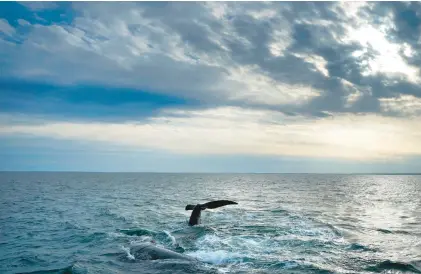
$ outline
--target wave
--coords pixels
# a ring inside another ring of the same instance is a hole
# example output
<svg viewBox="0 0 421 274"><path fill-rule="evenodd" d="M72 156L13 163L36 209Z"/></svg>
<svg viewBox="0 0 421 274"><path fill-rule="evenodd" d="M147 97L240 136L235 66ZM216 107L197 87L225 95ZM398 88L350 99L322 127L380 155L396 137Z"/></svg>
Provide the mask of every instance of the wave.
<svg viewBox="0 0 421 274"><path fill-rule="evenodd" d="M391 230L379 228L380 229L376 229L376 231L381 232L385 234L399 234L410 235L411 233L406 231L400 230Z"/></svg>
<svg viewBox="0 0 421 274"><path fill-rule="evenodd" d="M234 252L230 252L223 250L208 251L204 250L197 250L199 251L191 252L190 252L186 254L197 259L202 262L209 263L216 265L224 264L229 263L237 263L244 262L251 259L250 258L246 257L245 257L239 253Z"/></svg>
<svg viewBox="0 0 421 274"><path fill-rule="evenodd" d="M127 217L120 215L114 212L109 208L105 207L101 208L99 208L98 213L97 213L99 217L105 217L110 218L116 220L127 222L128 222L132 221Z"/></svg>
<svg viewBox="0 0 421 274"><path fill-rule="evenodd" d="M172 235L171 234L171 233L165 230L163 232L166 234L171 241L172 246L176 246L177 244L177 242L174 236Z"/></svg>
<svg viewBox="0 0 421 274"><path fill-rule="evenodd" d="M134 255L130 253L130 247L121 246L121 249L125 252L127 259L131 260L135 260L135 259Z"/></svg>
<svg viewBox="0 0 421 274"><path fill-rule="evenodd" d="M188 261L172 260L155 260L151 261L144 261L137 263L140 270L136 273L149 274L154 274L158 273L163 274L178 274L193 273L214 274L221 273L215 269L215 268L201 264L196 264L198 263Z"/></svg>
<svg viewBox="0 0 421 274"><path fill-rule="evenodd" d="M270 210L271 213L285 213L285 215L291 214L289 213L291 212L285 209L273 209L275 210Z"/></svg>
<svg viewBox="0 0 421 274"><path fill-rule="evenodd" d="M157 232L150 230L142 228L137 228L133 229L126 229L116 230L119 232L129 236L156 236L157 234Z"/></svg>
<svg viewBox="0 0 421 274"><path fill-rule="evenodd" d="M95 232L88 235L84 236L80 239L81 244L82 243L89 243L93 241L98 241L107 237L107 233L101 232Z"/></svg>
<svg viewBox="0 0 421 274"><path fill-rule="evenodd" d="M381 272L391 270L395 270L399 271L417 273L421 273L421 269L417 268L414 264L411 263L395 262L388 260L379 263L374 266L369 266L371 267L366 268L366 270L376 272Z"/></svg>
<svg viewBox="0 0 421 274"><path fill-rule="evenodd" d="M69 265L71 266L63 267L65 268L49 269L39 270L27 272L17 272L17 274L39 274L48 273L65 274L69 274L76 273L74 270L74 265Z"/></svg>
<svg viewBox="0 0 421 274"><path fill-rule="evenodd" d="M289 273L287 274L296 273L311 273L330 274L334 274L335 272L333 271L314 264L303 263L302 261L298 261L292 260L290 261L283 261L275 263L271 265L270 265L268 269L273 270L277 269L275 273Z"/></svg>
<svg viewBox="0 0 421 274"><path fill-rule="evenodd" d="M379 250L372 248L371 248L358 243L353 243L348 246L348 250L359 251L368 251L375 252Z"/></svg>

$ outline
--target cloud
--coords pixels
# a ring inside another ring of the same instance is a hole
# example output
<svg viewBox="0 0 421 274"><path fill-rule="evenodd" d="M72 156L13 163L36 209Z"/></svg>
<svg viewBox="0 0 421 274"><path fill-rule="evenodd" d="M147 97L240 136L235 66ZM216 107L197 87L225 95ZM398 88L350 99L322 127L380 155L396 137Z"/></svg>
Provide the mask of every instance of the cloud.
<svg viewBox="0 0 421 274"><path fill-rule="evenodd" d="M408 64L402 55L402 51L408 58L412 55L413 51L410 45L406 43L395 43L388 40L387 36L395 26L394 26L392 18L390 16L385 19L381 28L375 26L363 24L363 22L356 27L348 27L347 31L348 33L347 40L357 42L363 46L362 50L356 51L352 55L356 57L362 56L368 49L372 49L374 53L373 57L367 60L365 70L361 71L363 75L371 75L379 73L401 75L409 81L416 83L421 83L420 72L418 67Z"/></svg>
<svg viewBox="0 0 421 274"><path fill-rule="evenodd" d="M55 2L45 1L28 2L30 1L26 2L20 2L18 3L33 11L38 11L54 9L58 7L58 6Z"/></svg>
<svg viewBox="0 0 421 274"><path fill-rule="evenodd" d="M202 103L173 96L142 91L120 88L104 88L100 86L68 86L66 87L43 83L39 83L20 81L8 79L0 79L0 93L8 96L0 96L0 107L2 111L11 114L25 114L40 117L49 120L65 119L67 121L75 121L79 120L88 121L122 121L136 119L141 120L155 113L161 109L171 107L194 108L199 106L204 107Z"/></svg>
<svg viewBox="0 0 421 274"><path fill-rule="evenodd" d="M11 35L15 34L15 29L9 24L7 20L4 19L0 19L0 32L6 35L7 36L13 36Z"/></svg>
<svg viewBox="0 0 421 274"><path fill-rule="evenodd" d="M368 19L375 9L372 4L314 3L193 3L77 3L72 6L75 14L71 24L33 25L21 44L2 46L2 50L8 56L10 65L5 71L7 76L34 80L41 79L61 85L89 84L140 89L194 99L209 103L223 105L247 104L270 108L276 105L281 109L301 113L378 111L378 98L392 97L399 93L420 96L410 90L419 89L419 69L407 59L415 55L415 49L411 43L400 44L396 41L390 41L388 35L397 23L387 14L376 24ZM351 90L357 91L359 99L373 102L362 107ZM401 90L402 85L407 85L407 89Z"/></svg>
<svg viewBox="0 0 421 274"><path fill-rule="evenodd" d="M408 115L415 116L421 116L421 98L418 98L411 95L400 95L399 97L391 98L384 98L380 99L381 107L387 112L391 112L400 115L404 116Z"/></svg>
<svg viewBox="0 0 421 274"><path fill-rule="evenodd" d="M29 22L23 19L18 19L17 21L19 25L24 26L28 26L31 24Z"/></svg>
<svg viewBox="0 0 421 274"><path fill-rule="evenodd" d="M327 157L360 160L408 157L420 155L419 127L421 91L421 7L420 3L325 2L246 2L191 3L171 2L131 2L117 3L75 2L67 5L35 3L27 4L26 13L12 13L0 21L1 92L0 103L3 113L2 134L28 134L61 139L98 141L134 147L145 147L186 154L235 154L316 157L322 155ZM25 118L32 115L38 117L41 122Z"/></svg>
<svg viewBox="0 0 421 274"><path fill-rule="evenodd" d="M124 145L135 148L148 148L159 149L183 154L230 155L266 155L338 158L359 160L390 159L398 157L416 156L421 154L421 133L412 129L421 127L419 119L409 119L389 118L373 115L347 115L318 119L308 119L298 116L286 116L277 112L260 111L237 108L219 108L201 111L167 110L158 116L150 118L146 122L106 123L85 123L51 122L39 124L9 125L3 125L0 130L2 135L13 134L26 134L52 138L72 140L86 140L107 143L117 145Z"/></svg>
<svg viewBox="0 0 421 274"><path fill-rule="evenodd" d="M239 19L234 22L235 28L247 37L242 37L232 32L233 26L220 24L213 17L207 5L181 5L165 4L164 7L155 4L140 6L129 3L116 10L115 5L105 4L100 6L96 4L84 5L75 4L75 8L85 15L76 18L71 26L52 25L48 26L34 25L32 31L22 45L6 48L8 55L14 57L12 67L9 71L10 76L31 79L42 78L52 82L67 85L85 83L105 84L116 87L120 86L148 90L208 101L244 101L253 103L288 104L299 104L319 95L322 91L298 81L287 83L277 80L263 72L254 65L239 65L232 60L237 53L224 44L224 40L238 39L242 43L254 38L245 32L242 26L246 21ZM165 16L165 12L179 12L181 17L183 13L193 14L194 9L202 11L203 17L197 18L203 22L194 21L194 17L184 21L180 19L174 21ZM247 54L254 52L252 47Z"/></svg>

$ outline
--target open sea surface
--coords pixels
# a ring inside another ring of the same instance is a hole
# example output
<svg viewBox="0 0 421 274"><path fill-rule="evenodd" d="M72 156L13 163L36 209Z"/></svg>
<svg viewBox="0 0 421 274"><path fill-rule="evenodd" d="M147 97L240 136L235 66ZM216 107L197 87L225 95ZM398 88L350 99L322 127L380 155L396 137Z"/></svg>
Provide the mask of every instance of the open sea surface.
<svg viewBox="0 0 421 274"><path fill-rule="evenodd" d="M421 273L421 175L331 175L309 174L191 174L99 173L1 172L0 180L0 273ZM131 253L129 249L141 243L153 241L161 247L197 258L198 262L174 260L146 260ZM202 225L189 227L187 223L191 212L184 209L187 204L203 203L220 199L234 200L237 204L202 212Z"/></svg>

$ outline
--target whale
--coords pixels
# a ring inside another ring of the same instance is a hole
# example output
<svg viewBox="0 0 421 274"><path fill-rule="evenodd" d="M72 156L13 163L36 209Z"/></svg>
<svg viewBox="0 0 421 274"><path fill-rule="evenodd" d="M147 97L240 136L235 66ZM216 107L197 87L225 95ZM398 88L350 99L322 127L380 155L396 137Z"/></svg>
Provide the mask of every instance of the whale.
<svg viewBox="0 0 421 274"><path fill-rule="evenodd" d="M195 258L179 253L163 248L162 248L150 243L143 243L130 248L130 252L136 259L151 260L159 260L174 259L186 261L198 261Z"/></svg>
<svg viewBox="0 0 421 274"><path fill-rule="evenodd" d="M200 224L201 212L203 210L208 209L212 209L232 204L239 204L236 202L231 201L227 200L219 200L215 201L212 201L207 203L194 205L188 204L185 208L185 210L192 210L192 213L189 219L189 226L192 226Z"/></svg>
<svg viewBox="0 0 421 274"><path fill-rule="evenodd" d="M157 246L156 246L153 241L150 243L142 243L130 248L130 252L134 257L138 259L149 260L159 260L174 259L186 261L198 261L197 259L186 255ZM220 207L232 204L237 204L239 203L227 200L218 200L202 204L190 205L189 203L184 210L193 210L189 220L189 226L193 226L199 224L202 210L219 208Z"/></svg>

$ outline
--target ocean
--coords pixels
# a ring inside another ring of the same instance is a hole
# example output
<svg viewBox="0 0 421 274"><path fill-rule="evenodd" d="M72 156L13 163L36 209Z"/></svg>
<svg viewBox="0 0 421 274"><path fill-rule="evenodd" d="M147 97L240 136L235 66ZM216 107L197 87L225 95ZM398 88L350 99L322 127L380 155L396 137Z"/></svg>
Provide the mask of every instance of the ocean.
<svg viewBox="0 0 421 274"><path fill-rule="evenodd" d="M179 174L145 173L3 172L0 175L0 273L421 273L421 175L344 175L310 174ZM197 259L197 261L165 260L146 260L131 253L132 248L145 241ZM188 221L191 211L186 211L184 206L221 199L233 200L239 204L202 211L202 224L189 228Z"/></svg>

